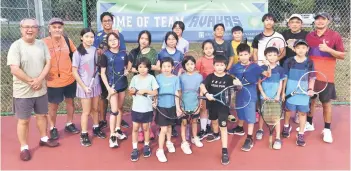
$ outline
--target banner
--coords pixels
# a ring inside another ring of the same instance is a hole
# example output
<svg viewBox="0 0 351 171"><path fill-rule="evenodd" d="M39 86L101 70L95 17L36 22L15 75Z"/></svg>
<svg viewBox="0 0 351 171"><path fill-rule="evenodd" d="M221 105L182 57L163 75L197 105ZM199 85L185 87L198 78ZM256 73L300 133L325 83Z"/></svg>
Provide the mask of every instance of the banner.
<svg viewBox="0 0 351 171"><path fill-rule="evenodd" d="M231 32L231 28L235 26L241 26L244 30L244 36L251 42L255 35L259 34L263 29L263 25L261 21L262 16L268 12L268 0L188 0L186 1L176 0L100 0L97 3L97 12L98 30L102 30L100 18L101 13L108 11L114 14L114 18L113 27L120 30L127 42L136 42L139 32L143 30L147 30L151 32L153 42L160 42L164 40L165 33L172 30L172 26L175 21L183 21L185 24L185 29L183 33L183 37L190 42L201 42L207 39L213 39L213 26L218 23L224 23L226 31L224 38L230 40L232 37Z"/></svg>

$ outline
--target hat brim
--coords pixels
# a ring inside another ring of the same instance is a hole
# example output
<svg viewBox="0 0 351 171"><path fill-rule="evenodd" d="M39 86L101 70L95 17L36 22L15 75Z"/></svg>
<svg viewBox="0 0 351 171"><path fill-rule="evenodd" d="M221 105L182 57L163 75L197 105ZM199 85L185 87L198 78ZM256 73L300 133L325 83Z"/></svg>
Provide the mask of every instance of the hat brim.
<svg viewBox="0 0 351 171"><path fill-rule="evenodd" d="M293 46L294 48L299 45L306 45L308 48L309 46L307 43L303 42L299 42L297 43Z"/></svg>
<svg viewBox="0 0 351 171"><path fill-rule="evenodd" d="M50 23L50 25L57 24L65 25L64 24L64 23L59 21L55 21L55 22Z"/></svg>
<svg viewBox="0 0 351 171"><path fill-rule="evenodd" d="M294 17L289 18L288 21L292 20L293 19L299 19L302 23L302 18L294 16Z"/></svg>
<svg viewBox="0 0 351 171"><path fill-rule="evenodd" d="M315 21L318 17L322 17L329 20L330 19L326 16L322 15L317 15L314 17Z"/></svg>

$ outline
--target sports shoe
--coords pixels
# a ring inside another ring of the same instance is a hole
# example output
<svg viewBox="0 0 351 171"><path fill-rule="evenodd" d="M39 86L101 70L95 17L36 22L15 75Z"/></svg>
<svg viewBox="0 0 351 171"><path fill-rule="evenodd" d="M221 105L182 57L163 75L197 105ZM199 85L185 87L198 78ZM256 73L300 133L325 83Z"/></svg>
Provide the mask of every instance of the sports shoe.
<svg viewBox="0 0 351 171"><path fill-rule="evenodd" d="M234 135L232 134L241 136L245 135L245 133L243 127L236 126L235 128L228 130L228 134L232 135Z"/></svg>
<svg viewBox="0 0 351 171"><path fill-rule="evenodd" d="M133 149L132 153L131 154L131 161L135 162L136 161L139 159L139 153L138 149Z"/></svg>
<svg viewBox="0 0 351 171"><path fill-rule="evenodd" d="M27 149L25 149L21 151L20 154L20 159L23 161L29 161L31 159L31 155L29 150Z"/></svg>
<svg viewBox="0 0 351 171"><path fill-rule="evenodd" d="M200 130L202 131L198 132L197 136L198 136L200 140L202 140L207 137L206 131L204 130Z"/></svg>
<svg viewBox="0 0 351 171"><path fill-rule="evenodd" d="M282 136L285 138L286 138L290 137L290 133L292 128L290 125L287 127L283 126Z"/></svg>
<svg viewBox="0 0 351 171"><path fill-rule="evenodd" d="M256 134L256 138L257 140L261 140L263 137L264 131L260 129L258 130L257 130Z"/></svg>
<svg viewBox="0 0 351 171"><path fill-rule="evenodd" d="M203 147L203 143L200 141L199 137L195 136L195 137L191 139L191 141L194 145L195 144L196 147Z"/></svg>
<svg viewBox="0 0 351 171"><path fill-rule="evenodd" d="M246 139L242 147L241 146L241 150L246 151L247 152L251 150L253 146L253 140L250 138L246 138Z"/></svg>
<svg viewBox="0 0 351 171"><path fill-rule="evenodd" d="M330 129L325 129L322 131L323 137L323 141L327 143L332 143L333 141L333 139L332 134Z"/></svg>
<svg viewBox="0 0 351 171"><path fill-rule="evenodd" d="M127 136L119 129L117 130L116 130L115 134L116 132L116 137L121 140L123 140L127 139Z"/></svg>
<svg viewBox="0 0 351 171"><path fill-rule="evenodd" d="M315 129L313 123L311 124L308 122L306 122L304 130L305 132L308 131L314 131ZM300 129L300 127L297 127L296 130L298 133Z"/></svg>
<svg viewBox="0 0 351 171"><path fill-rule="evenodd" d="M71 123L71 124L67 126L66 124L65 128L65 132L68 132L74 134L78 134L80 132L75 126L75 124Z"/></svg>
<svg viewBox="0 0 351 171"><path fill-rule="evenodd" d="M95 127L94 129L93 127L93 135L98 137L102 139L105 139L106 138L106 134L104 132L103 133L99 127Z"/></svg>
<svg viewBox="0 0 351 171"><path fill-rule="evenodd" d="M166 144L166 146L168 150L168 152L173 153L175 152L175 148L173 143L169 141L167 141Z"/></svg>
<svg viewBox="0 0 351 171"><path fill-rule="evenodd" d="M81 145L86 147L91 146L91 141L90 141L88 133L81 133L80 138Z"/></svg>
<svg viewBox="0 0 351 171"><path fill-rule="evenodd" d="M224 165L230 164L228 163L230 162L228 153L224 153L222 151L221 163Z"/></svg>
<svg viewBox="0 0 351 171"><path fill-rule="evenodd" d="M302 147L306 145L304 138L304 134L297 134L297 139L296 143L298 146L302 146Z"/></svg>
<svg viewBox="0 0 351 171"><path fill-rule="evenodd" d="M297 124L299 124L299 117L298 113L296 113L294 118L294 122Z"/></svg>
<svg viewBox="0 0 351 171"><path fill-rule="evenodd" d="M186 141L181 143L181 147L182 151L186 154L192 154L192 150L190 148L190 144Z"/></svg>
<svg viewBox="0 0 351 171"><path fill-rule="evenodd" d="M217 136L213 134L211 134L207 136L206 141L208 142L212 142L220 139L220 137L218 134Z"/></svg>
<svg viewBox="0 0 351 171"><path fill-rule="evenodd" d="M281 149L282 141L280 139L276 139L273 145L273 149L277 150Z"/></svg>
<svg viewBox="0 0 351 171"><path fill-rule="evenodd" d="M151 156L151 149L149 145L145 145L143 149L143 156L146 158Z"/></svg>
<svg viewBox="0 0 351 171"><path fill-rule="evenodd" d="M144 133L145 132L141 131L139 132L138 133L138 141L139 143L144 142Z"/></svg>
<svg viewBox="0 0 351 171"><path fill-rule="evenodd" d="M124 120L121 121L121 126L125 128L129 128L129 124Z"/></svg>
<svg viewBox="0 0 351 171"><path fill-rule="evenodd" d="M54 128L50 130L50 139L57 140L59 138L59 134L57 128L54 127Z"/></svg>
<svg viewBox="0 0 351 171"><path fill-rule="evenodd" d="M231 122L236 122L237 121L236 117L230 114L229 116L228 114L228 121Z"/></svg>
<svg viewBox="0 0 351 171"><path fill-rule="evenodd" d="M109 147L112 148L117 148L118 147L118 143L117 138L115 135L112 135L109 140Z"/></svg>
<svg viewBox="0 0 351 171"><path fill-rule="evenodd" d="M107 127L107 121L106 120L102 120L100 121L99 122L99 127L101 130Z"/></svg>
<svg viewBox="0 0 351 171"><path fill-rule="evenodd" d="M163 149L159 149L156 151L156 155L159 161L162 162L167 162L167 158L166 157Z"/></svg>

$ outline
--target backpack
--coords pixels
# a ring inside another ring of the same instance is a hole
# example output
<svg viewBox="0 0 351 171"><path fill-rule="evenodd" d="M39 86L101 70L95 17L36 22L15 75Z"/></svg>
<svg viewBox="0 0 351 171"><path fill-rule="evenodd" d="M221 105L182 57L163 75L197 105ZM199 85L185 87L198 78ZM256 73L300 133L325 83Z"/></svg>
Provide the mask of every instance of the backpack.
<svg viewBox="0 0 351 171"><path fill-rule="evenodd" d="M72 62L73 53L70 45L69 38L67 36L63 36L67 45L69 49L69 56Z"/></svg>

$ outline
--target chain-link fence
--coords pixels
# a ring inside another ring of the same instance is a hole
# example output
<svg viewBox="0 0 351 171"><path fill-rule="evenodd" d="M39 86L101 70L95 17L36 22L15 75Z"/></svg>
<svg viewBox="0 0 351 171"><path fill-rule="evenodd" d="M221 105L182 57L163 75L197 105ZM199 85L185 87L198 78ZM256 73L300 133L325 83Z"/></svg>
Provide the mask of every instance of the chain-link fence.
<svg viewBox="0 0 351 171"><path fill-rule="evenodd" d="M1 0L1 63L1 115L11 114L12 108L12 76L6 63L7 52L11 44L20 37L19 25L19 21L24 18L41 18L40 23L40 30L39 39L48 36L47 23L51 17L61 17L65 22L65 33L74 41L77 46L80 42L79 33L84 26L83 21L83 12L82 3L86 2L87 24L95 30L97 29L96 14L96 8L97 0L14 0ZM304 29L309 31L313 29L313 14L320 11L329 12L333 19L330 25L332 29L337 31L342 35L347 54L345 60L338 60L336 68L336 81L337 97L336 104L349 104L350 100L350 74L349 76L350 67L350 1L344 0L268 0L268 10L276 16L278 20L276 26L276 30L280 32L286 29L286 18L293 13L302 14L306 24ZM195 50L201 53L201 47L200 43L190 43L190 49ZM127 49L130 50L138 45L131 43L127 43ZM162 44L152 42L153 47L159 50ZM127 97L125 106L127 110L131 102L130 97ZM81 110L79 101L75 99L76 110ZM220 3L219 0L203 0L204 2L211 1L211 3ZM64 104L60 104L60 111L64 112Z"/></svg>

